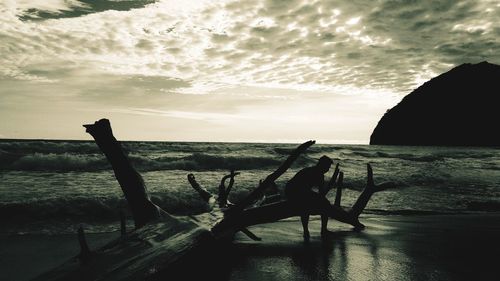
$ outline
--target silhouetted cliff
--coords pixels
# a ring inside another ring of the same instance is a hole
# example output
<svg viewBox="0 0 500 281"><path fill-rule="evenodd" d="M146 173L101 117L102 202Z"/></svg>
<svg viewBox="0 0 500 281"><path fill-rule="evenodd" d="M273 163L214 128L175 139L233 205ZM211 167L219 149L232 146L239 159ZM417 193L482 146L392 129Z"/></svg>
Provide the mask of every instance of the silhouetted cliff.
<svg viewBox="0 0 500 281"><path fill-rule="evenodd" d="M486 62L475 64L463 64L428 81L405 97L400 103L388 111L381 119L371 135L370 144L413 145L483 146L500 146L500 134L499 130L500 112L500 66Z"/></svg>

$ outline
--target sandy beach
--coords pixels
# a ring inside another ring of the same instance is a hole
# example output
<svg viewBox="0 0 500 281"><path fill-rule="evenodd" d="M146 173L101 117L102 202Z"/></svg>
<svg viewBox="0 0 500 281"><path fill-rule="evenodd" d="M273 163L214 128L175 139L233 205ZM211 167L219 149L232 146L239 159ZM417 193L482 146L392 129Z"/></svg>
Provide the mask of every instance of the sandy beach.
<svg viewBox="0 0 500 281"><path fill-rule="evenodd" d="M59 265L78 254L79 250L78 242L75 235L42 235L28 234L26 235L0 235L0 279L8 281L29 280L42 273L54 267ZM119 237L119 233L115 232L111 233L86 234L87 240L91 248L98 248L115 238Z"/></svg>
<svg viewBox="0 0 500 281"><path fill-rule="evenodd" d="M335 231L328 240L321 240L318 232L320 223L315 220L309 228L316 230L309 243L304 243L300 235L300 223L282 222L274 223L272 228L264 226L255 227L254 232L263 238L263 242L244 241L241 236L236 246L240 259L232 272L231 280L498 280L496 255L500 249L499 235L500 231L500 214L486 214L484 215L443 215L421 216L364 216L363 221L368 227L362 232L353 232L349 227L335 223L330 223L330 229Z"/></svg>
<svg viewBox="0 0 500 281"><path fill-rule="evenodd" d="M333 232L327 239L321 239L319 233L319 220L311 220L311 238L309 242L303 242L300 221L289 220L252 227L252 231L263 239L258 243L239 234L221 262L224 268L218 278L234 281L239 280L497 280L497 260L496 255L500 249L500 213L490 214L408 216L394 216L366 215L361 218L367 227L363 232L354 232L351 227L331 221L328 228ZM7 236L0 236L1 245L0 250L2 279L15 281L28 280L74 256L78 251L78 245L74 235L33 235ZM91 248L97 248L120 234L116 233L92 234L87 235Z"/></svg>

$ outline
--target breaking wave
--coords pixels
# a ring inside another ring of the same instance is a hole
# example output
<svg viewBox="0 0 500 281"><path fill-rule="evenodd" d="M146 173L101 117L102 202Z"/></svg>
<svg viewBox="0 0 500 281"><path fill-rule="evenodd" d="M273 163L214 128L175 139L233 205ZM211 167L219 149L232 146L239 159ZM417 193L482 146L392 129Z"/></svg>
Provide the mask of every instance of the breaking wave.
<svg viewBox="0 0 500 281"><path fill-rule="evenodd" d="M78 220L91 221L99 220L102 221L113 221L118 219L120 210L128 211L126 200L122 197L109 197L105 198L91 197L59 198L21 202L0 203L0 218L4 221L20 221L54 220L61 220L68 219L76 221ZM169 213L180 215L196 214L208 211L208 205L198 198L189 200L189 198L177 198L171 194L151 195L151 200Z"/></svg>
<svg viewBox="0 0 500 281"><path fill-rule="evenodd" d="M440 161L445 159L446 155L435 154L429 155L425 155L403 154L394 154L383 152L376 151L376 152L359 151L355 151L347 154L356 156L360 156L366 158L391 158L405 160L410 161L423 162L427 162Z"/></svg>
<svg viewBox="0 0 500 281"><path fill-rule="evenodd" d="M148 157L134 154L130 154L129 157L134 166L141 171L168 170L188 170L193 171L216 170L222 169L226 170L231 169L244 170L261 169L269 167L277 167L283 161L281 157L233 156L225 156L202 153L194 153L187 156L181 157L159 156L161 157ZM15 157L4 154L0 154L0 170L23 171L96 171L110 169L110 166L103 155L95 154L75 154L67 153L59 154L49 153L47 154L37 153ZM302 157L299 161L306 163L311 160Z"/></svg>
<svg viewBox="0 0 500 281"><path fill-rule="evenodd" d="M25 155L14 161L10 165L2 167L3 169L8 170L33 171L97 171L109 167L104 158L96 155L69 154L69 153L60 154L48 153L50 154L34 153L35 154Z"/></svg>

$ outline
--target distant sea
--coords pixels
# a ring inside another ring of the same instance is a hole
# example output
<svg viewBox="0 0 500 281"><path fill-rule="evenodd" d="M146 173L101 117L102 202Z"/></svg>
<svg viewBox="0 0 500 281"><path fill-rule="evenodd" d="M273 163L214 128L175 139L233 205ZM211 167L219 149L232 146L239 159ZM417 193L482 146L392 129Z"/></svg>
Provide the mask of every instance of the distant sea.
<svg viewBox="0 0 500 281"><path fill-rule="evenodd" d="M394 181L396 188L375 194L365 212L387 215L493 212L500 211L500 148L444 147L419 147L316 144L297 160L290 170L276 182L281 190L288 179L301 168L313 165L320 156L326 155L339 162L345 176L342 205L350 207L364 186L366 179L366 163L372 163L376 182ZM119 209L127 209L120 188L106 159L93 141L9 140L0 140L0 219L2 223L1 233L19 234L38 233L50 234L73 233L78 225L84 224L89 232L108 232L118 229ZM215 192L221 178L231 168L242 173L238 176L230 199L236 201L257 185L259 181L279 166L279 165L298 144L153 142L121 142L130 160L143 176L153 201L170 213L180 215L200 214L208 209L191 188L186 179L187 173L194 173L199 182L206 188ZM329 193L330 200L336 195L334 190ZM334 172L332 167L328 177Z"/></svg>

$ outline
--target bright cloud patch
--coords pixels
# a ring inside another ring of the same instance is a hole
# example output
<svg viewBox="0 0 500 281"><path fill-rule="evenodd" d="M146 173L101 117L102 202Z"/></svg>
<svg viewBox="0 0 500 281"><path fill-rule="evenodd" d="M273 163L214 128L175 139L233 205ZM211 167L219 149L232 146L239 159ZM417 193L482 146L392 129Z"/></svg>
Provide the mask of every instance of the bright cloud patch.
<svg viewBox="0 0 500 281"><path fill-rule="evenodd" d="M306 104L299 110L299 103L288 104L291 112L303 115L314 114L317 101L340 103L351 111L344 116L353 116L359 111L354 100L342 98L353 94L362 102L374 102L371 119L351 136L368 140L370 127L388 107L421 83L457 64L486 60L500 64L500 23L500 6L494 1L412 1L409 5L404 1L301 1L297 0L219 1L122 1L72 0L16 1L8 0L0 3L0 106L6 108L1 113L3 118L22 115L22 105L36 111L33 100L41 96L73 104L79 108L101 107L117 114L139 114L138 108L161 110L162 114L155 113L158 118L190 119L229 120L239 114L244 122L262 122L248 117L255 113L272 116L274 97L295 100L298 92ZM184 108L185 94L205 94L213 97L189 98L192 108ZM251 107L244 107L241 103L248 102L248 96L253 96ZM37 100L39 108L45 100ZM306 99L307 94L317 99Z"/></svg>

